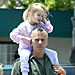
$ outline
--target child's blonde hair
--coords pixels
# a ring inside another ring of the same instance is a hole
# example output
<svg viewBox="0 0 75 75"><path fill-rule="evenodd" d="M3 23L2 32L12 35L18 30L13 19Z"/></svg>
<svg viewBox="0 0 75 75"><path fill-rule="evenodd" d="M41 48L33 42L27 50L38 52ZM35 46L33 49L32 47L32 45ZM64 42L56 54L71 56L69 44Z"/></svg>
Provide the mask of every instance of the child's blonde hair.
<svg viewBox="0 0 75 75"><path fill-rule="evenodd" d="M24 22L26 20L28 20L28 13L30 12L34 13L39 10L41 11L41 10L45 12L45 14L48 10L47 9L43 4L39 3L32 3L34 4L30 4L26 10L25 10L23 14L23 18Z"/></svg>

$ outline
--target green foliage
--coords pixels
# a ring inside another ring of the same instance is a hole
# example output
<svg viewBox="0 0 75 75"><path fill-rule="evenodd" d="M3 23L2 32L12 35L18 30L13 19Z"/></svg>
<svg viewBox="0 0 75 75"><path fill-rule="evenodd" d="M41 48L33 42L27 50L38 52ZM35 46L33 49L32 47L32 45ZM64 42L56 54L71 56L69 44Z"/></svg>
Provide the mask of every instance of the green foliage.
<svg viewBox="0 0 75 75"><path fill-rule="evenodd" d="M59 10L73 10L74 6L74 0L8 0L8 7L11 8L17 8L17 7L21 8L19 7L27 9L25 8L27 8L29 4L36 3L34 2L43 3L48 9Z"/></svg>

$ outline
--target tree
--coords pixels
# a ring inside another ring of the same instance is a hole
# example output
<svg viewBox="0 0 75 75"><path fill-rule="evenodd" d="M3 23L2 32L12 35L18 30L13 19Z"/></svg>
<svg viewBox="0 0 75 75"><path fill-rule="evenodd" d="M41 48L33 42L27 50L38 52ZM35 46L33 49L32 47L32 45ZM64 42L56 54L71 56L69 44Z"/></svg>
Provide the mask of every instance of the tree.
<svg viewBox="0 0 75 75"><path fill-rule="evenodd" d="M29 4L36 3L34 2L43 3L48 9L59 10L73 10L74 6L74 0L8 0L8 7L11 8L17 8L17 7L21 8L25 8L26 9L27 8Z"/></svg>

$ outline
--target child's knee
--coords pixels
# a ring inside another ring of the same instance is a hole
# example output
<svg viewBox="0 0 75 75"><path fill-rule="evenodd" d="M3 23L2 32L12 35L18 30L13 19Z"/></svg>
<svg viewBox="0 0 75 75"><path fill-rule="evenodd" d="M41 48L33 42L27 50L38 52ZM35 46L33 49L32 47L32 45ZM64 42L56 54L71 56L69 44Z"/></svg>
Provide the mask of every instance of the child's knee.
<svg viewBox="0 0 75 75"><path fill-rule="evenodd" d="M24 51L22 51L20 55L21 56L28 56L29 57L31 53L30 51L26 50Z"/></svg>

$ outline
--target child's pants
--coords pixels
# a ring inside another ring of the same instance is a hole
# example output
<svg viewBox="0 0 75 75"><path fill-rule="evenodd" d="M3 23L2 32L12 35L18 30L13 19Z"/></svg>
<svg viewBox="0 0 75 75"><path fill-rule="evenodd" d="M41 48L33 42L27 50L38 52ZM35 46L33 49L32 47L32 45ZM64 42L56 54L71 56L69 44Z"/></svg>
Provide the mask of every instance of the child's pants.
<svg viewBox="0 0 75 75"><path fill-rule="evenodd" d="M29 69L29 64L28 64L30 53L31 55L31 51L26 49L25 49L21 51L20 56L21 68L22 75L28 75Z"/></svg>

